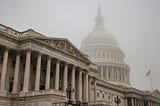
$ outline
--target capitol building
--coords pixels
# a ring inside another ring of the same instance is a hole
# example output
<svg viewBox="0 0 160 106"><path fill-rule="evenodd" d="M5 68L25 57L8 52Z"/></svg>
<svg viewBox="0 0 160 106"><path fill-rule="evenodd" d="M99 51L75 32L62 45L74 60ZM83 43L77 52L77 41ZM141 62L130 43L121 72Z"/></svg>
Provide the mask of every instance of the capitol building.
<svg viewBox="0 0 160 106"><path fill-rule="evenodd" d="M76 47L68 40L64 38L58 38L50 37L41 34L31 29L25 30L27 31L20 32L10 27L1 24L0 27L0 106L65 106L65 104L60 104L68 101L66 90L70 83L73 90L71 97L72 101L78 101L88 103L88 106L117 106L116 101L115 103L116 98L119 98L120 102L118 106L160 106L160 94L159 90L149 91L142 91L130 86L130 72L131 70L128 64L124 62L125 55L119 46L117 41L112 34L107 31L103 25L104 20L101 13L100 9L99 7L98 13L95 19L95 26L91 33L88 34L84 39L81 44L80 49Z"/></svg>

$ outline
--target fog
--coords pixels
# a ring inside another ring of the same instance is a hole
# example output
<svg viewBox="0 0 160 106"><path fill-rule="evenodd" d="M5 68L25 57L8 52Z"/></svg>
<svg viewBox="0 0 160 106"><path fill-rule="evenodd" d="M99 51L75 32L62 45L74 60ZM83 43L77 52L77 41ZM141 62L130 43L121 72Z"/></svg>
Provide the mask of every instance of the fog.
<svg viewBox="0 0 160 106"><path fill-rule="evenodd" d="M30 28L34 30L47 36L59 38L66 38L72 42L75 46L79 48L82 41L85 36L90 32L91 32L94 26L94 19L97 14L98 6L100 3L101 9L101 13L104 19L104 25L107 31L113 34L117 40L121 49L122 49L125 54L125 62L131 67L130 74L131 85L136 88L142 90L151 90L150 81L150 77L146 75L147 71L151 69L152 75L153 89L160 89L160 0L0 0L0 23L11 27L19 31L23 31Z"/></svg>

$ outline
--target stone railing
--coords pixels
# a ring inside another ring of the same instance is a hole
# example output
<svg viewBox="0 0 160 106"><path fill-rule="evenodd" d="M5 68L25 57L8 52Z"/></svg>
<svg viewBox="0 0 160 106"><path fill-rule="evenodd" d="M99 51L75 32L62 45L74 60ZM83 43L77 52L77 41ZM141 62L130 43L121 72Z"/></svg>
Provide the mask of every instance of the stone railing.
<svg viewBox="0 0 160 106"><path fill-rule="evenodd" d="M88 106L112 106L112 103L107 101L99 100L101 101L90 101L88 102Z"/></svg>
<svg viewBox="0 0 160 106"><path fill-rule="evenodd" d="M46 90L34 91L24 92L22 91L18 93L18 97L24 97L33 96L46 95L55 95L65 97L66 95L64 91L59 91L52 89L48 90Z"/></svg>

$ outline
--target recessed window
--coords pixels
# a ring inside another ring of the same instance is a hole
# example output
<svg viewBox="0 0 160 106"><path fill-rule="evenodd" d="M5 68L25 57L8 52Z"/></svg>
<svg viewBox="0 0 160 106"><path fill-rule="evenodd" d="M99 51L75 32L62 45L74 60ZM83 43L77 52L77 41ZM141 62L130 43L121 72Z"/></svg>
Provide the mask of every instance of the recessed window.
<svg viewBox="0 0 160 106"><path fill-rule="evenodd" d="M103 93L102 97L104 100L105 95Z"/></svg>
<svg viewBox="0 0 160 106"><path fill-rule="evenodd" d="M99 92L97 92L97 97L99 97Z"/></svg>
<svg viewBox="0 0 160 106"><path fill-rule="evenodd" d="M110 96L108 96L108 100L110 100Z"/></svg>

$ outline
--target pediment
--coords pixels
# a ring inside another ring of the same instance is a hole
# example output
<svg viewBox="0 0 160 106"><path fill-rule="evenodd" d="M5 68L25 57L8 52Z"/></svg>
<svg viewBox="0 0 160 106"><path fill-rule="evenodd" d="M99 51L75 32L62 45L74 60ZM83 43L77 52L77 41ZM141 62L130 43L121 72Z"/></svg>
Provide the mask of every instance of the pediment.
<svg viewBox="0 0 160 106"><path fill-rule="evenodd" d="M37 38L35 39L45 44L47 44L47 45L56 49L64 52L73 56L82 60L84 60L89 63L90 63L90 60L84 55L86 54L84 54L77 48L68 40L63 38L53 38L45 37L47 38L42 37L44 38Z"/></svg>

